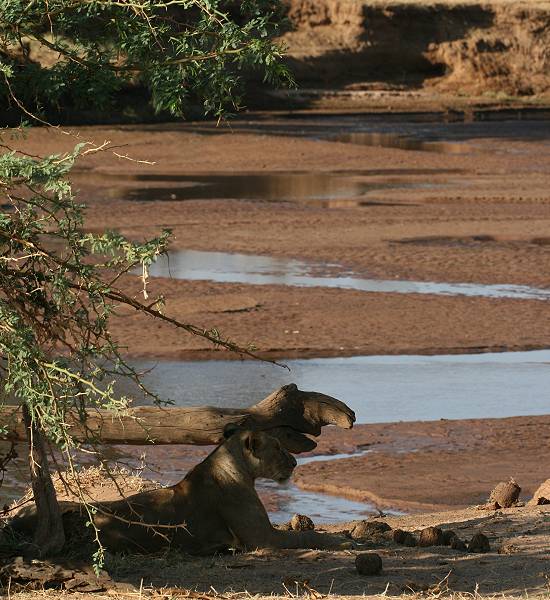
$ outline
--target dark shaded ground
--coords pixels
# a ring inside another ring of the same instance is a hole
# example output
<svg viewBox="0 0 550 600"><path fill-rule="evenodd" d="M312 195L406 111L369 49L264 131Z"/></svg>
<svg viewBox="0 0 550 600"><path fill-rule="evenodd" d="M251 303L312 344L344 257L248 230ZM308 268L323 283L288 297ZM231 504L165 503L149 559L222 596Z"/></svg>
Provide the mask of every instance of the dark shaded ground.
<svg viewBox="0 0 550 600"><path fill-rule="evenodd" d="M550 535L550 508L545 506L491 511L470 510L386 519L390 525L412 531L435 525L455 531L460 538L469 540L476 533L483 532L489 539L491 550L484 554L470 554L445 547L406 548L393 542L364 540L361 550L333 552L306 550L257 551L252 553L199 558L186 556L175 552L162 556L138 557L109 557L106 566L112 581L108 596L130 597L138 593L147 595L152 588L180 588L165 591L168 596L187 594L182 590L193 590L213 596L220 594L238 594L266 596L296 596L317 597L328 594L336 597L385 595L394 596L417 593L435 597L459 594L513 596L546 597L548 590L548 542ZM356 553L364 551L377 551L383 562L383 571L379 576L366 577L358 575L354 566ZM350 530L354 522L331 527L332 531ZM15 594L15 586L11 596L20 600L35 596L27 593ZM103 594L98 594L87 598L102 598ZM53 590L47 596L57 595Z"/></svg>
<svg viewBox="0 0 550 600"><path fill-rule="evenodd" d="M379 551L383 561L383 573L375 577L365 578L358 575L354 567L355 551L333 552L300 550L262 551L251 554L215 559L170 560L169 564L152 561L141 569L133 563L119 563L114 579L130 581L136 586L143 576L144 583L155 586L174 585L206 591L212 587L219 592L246 592L264 595L279 594L300 592L304 593L303 582L324 594L331 593L339 596L387 593L394 596L404 592L436 590L439 583L446 579L449 591L478 593L520 595L526 592L533 594L547 592L548 540L550 533L550 509L545 507L504 510L498 513L470 510L400 518L386 519L392 526L412 530L436 524L455 530L460 537L469 539L476 532L483 531L490 539L492 551L485 555L466 554L442 547L422 548L405 548L392 543L385 545L380 543L368 544L365 549ZM341 531L345 524L330 529ZM439 589L447 587L444 582Z"/></svg>

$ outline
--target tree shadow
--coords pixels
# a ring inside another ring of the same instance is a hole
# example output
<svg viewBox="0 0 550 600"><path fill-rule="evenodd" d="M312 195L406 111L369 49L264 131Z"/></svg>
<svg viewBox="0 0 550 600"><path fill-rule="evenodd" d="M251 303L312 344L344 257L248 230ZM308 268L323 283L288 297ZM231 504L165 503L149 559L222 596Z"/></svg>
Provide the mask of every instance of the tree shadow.
<svg viewBox="0 0 550 600"><path fill-rule="evenodd" d="M379 552L383 562L383 571L379 576L361 577L354 568L356 552L335 552L308 550L260 550L252 553L219 555L212 557L191 557L174 551L151 557L112 557L107 568L115 581L140 586L142 579L144 586L177 587L207 592L213 588L220 593L230 592L269 595L310 595L312 589L320 593L353 596L366 594L428 592L458 592L488 594L519 594L541 592L547 589L547 581L543 573L548 556L546 548L550 534L550 507L536 507L486 514L466 520L443 524L446 529L453 529L465 540L478 531L486 532L491 542L491 553L471 554L446 547L408 548L389 542L366 543L364 550Z"/></svg>

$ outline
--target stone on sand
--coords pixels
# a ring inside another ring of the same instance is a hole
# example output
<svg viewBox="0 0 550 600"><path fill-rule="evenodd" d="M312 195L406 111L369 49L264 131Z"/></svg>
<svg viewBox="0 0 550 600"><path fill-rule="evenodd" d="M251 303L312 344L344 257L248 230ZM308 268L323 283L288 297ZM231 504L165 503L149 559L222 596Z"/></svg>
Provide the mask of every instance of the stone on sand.
<svg viewBox="0 0 550 600"><path fill-rule="evenodd" d="M295 514L292 518L290 522L290 528L293 530L299 531L314 530L315 527L313 521L308 516L299 514Z"/></svg>
<svg viewBox="0 0 550 600"><path fill-rule="evenodd" d="M372 553L362 553L356 556L355 564L357 572L362 575L369 576L378 575L382 569L382 558L376 553Z"/></svg>
<svg viewBox="0 0 550 600"><path fill-rule="evenodd" d="M444 545L444 538L443 533L441 529L437 527L428 527L420 531L420 533L418 545L422 547L437 546Z"/></svg>
<svg viewBox="0 0 550 600"><path fill-rule="evenodd" d="M363 520L358 522L350 532L353 539L361 539L382 536L392 529L385 521L369 521Z"/></svg>
<svg viewBox="0 0 550 600"><path fill-rule="evenodd" d="M413 547L417 545L416 539L412 533L410 532L399 529L394 529L392 535L393 541L404 546Z"/></svg>
<svg viewBox="0 0 550 600"><path fill-rule="evenodd" d="M491 551L489 540L483 533L476 533L472 538L468 545L468 552L473 553L483 553Z"/></svg>
<svg viewBox="0 0 550 600"><path fill-rule="evenodd" d="M527 503L530 505L545 505L550 504L550 479L548 479L544 482L543 482L535 492L532 499Z"/></svg>
<svg viewBox="0 0 550 600"><path fill-rule="evenodd" d="M521 488L512 478L509 482L500 482L492 491L489 498L489 503L496 503L501 508L509 508L515 505L518 501Z"/></svg>

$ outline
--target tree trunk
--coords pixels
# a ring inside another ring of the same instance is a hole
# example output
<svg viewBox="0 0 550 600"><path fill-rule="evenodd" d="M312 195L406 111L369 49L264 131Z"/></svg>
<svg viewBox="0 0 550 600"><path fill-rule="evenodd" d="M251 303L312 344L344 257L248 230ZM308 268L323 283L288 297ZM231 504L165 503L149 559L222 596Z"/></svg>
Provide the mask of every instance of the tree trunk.
<svg viewBox="0 0 550 600"><path fill-rule="evenodd" d="M31 484L37 511L38 522L33 541L37 553L42 557L60 552L65 543L65 537L61 513L49 469L46 448L42 432L33 421L28 408L23 404L22 412L29 448L29 463L31 478Z"/></svg>
<svg viewBox="0 0 550 600"><path fill-rule="evenodd" d="M110 411L89 409L85 423L80 421L77 414L67 415L67 422L70 426L69 434L82 443L89 441L120 444L183 444L206 445L221 443L227 426L233 425L254 430L265 430L276 436L289 451L296 453L312 450L317 445L309 436L318 436L323 425L333 424L346 428L352 427L356 416L344 403L332 397L315 392L301 391L292 383L277 390L262 401L248 408L238 409L223 409L212 407L163 408L151 406L138 407L128 410L124 415L116 415ZM0 422L6 425L11 435L20 440L26 435L26 425L21 418L20 409L15 407L0 408Z"/></svg>

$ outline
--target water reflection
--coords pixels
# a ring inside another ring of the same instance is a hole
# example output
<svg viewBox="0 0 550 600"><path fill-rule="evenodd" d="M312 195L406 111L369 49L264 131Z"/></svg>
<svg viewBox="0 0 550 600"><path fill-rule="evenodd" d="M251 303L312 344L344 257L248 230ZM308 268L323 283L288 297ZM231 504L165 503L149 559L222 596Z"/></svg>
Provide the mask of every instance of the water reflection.
<svg viewBox="0 0 550 600"><path fill-rule="evenodd" d="M320 287L358 290L368 292L381 292L450 295L477 297L546 300L550 298L550 290L518 285L506 284L489 285L485 284L453 283L375 279L362 277L345 271L336 264L308 263L290 259L274 258L267 256L188 250L175 250L160 258L150 267L150 275L156 277L170 277L178 279L252 284L257 285L285 285L301 287ZM328 276L336 270L336 276Z"/></svg>
<svg viewBox="0 0 550 600"><path fill-rule="evenodd" d="M404 150L422 151L439 153L444 154L467 154L475 152L478 150L474 145L459 141L427 141L423 139L408 137L396 133L364 132L351 132L339 134L329 139L340 142L370 146L393 148Z"/></svg>
<svg viewBox="0 0 550 600"><path fill-rule="evenodd" d="M505 153L511 150L503 140L514 141L550 141L550 113L547 109L539 111L532 110L524 113L520 111L502 111L482 114L478 121L474 118L467 121L462 118L454 119L448 115L423 113L414 115L385 114L337 115L322 115L297 113L278 117L259 115L255 117L241 116L229 124L217 126L215 122L192 122L174 125L162 124L162 131L188 131L202 134L245 133L264 134L358 143L361 137L344 137L358 135L372 135L369 145L397 147L407 150L419 150L430 149L435 152L456 153L457 148L444 145L425 148L419 147L415 143L458 143L492 139L496 141L487 151ZM400 145L396 145L396 137L404 140Z"/></svg>
<svg viewBox="0 0 550 600"><path fill-rule="evenodd" d="M326 206L328 202L344 199L359 199L369 192L387 189L433 187L433 182L412 181L409 179L401 181L395 179L385 182L365 180L363 173L345 172L340 173L312 172L274 172L270 173L242 173L231 175L142 175L132 179L136 181L149 181L158 183L156 185L113 187L106 194L112 198L134 201L175 201L221 199L258 200L273 202L280 201L295 201L315 205Z"/></svg>
<svg viewBox="0 0 550 600"><path fill-rule="evenodd" d="M278 497L278 509L269 513L272 522L277 523L288 522L294 514L305 514L318 523L334 523L351 520L364 519L377 513L376 507L369 503L358 502L330 495L305 491L298 488L290 482L284 486L279 485L271 481L259 481L258 488L271 491ZM388 512L393 514L393 510Z"/></svg>

